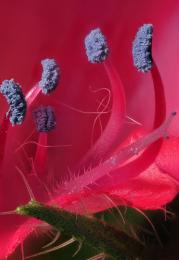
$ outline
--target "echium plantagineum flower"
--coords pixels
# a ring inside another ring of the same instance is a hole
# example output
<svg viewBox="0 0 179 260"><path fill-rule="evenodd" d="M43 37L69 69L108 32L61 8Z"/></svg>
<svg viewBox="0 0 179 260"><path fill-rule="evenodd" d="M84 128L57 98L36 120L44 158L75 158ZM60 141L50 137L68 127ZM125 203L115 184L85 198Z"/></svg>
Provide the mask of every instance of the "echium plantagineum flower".
<svg viewBox="0 0 179 260"><path fill-rule="evenodd" d="M50 145L49 138L55 139L58 127L59 107L60 102L54 102L53 91L62 91L58 85L61 74L59 67L54 59L46 59L41 62L43 67L42 78L24 97L21 90L20 95L26 116L26 120L15 120L23 124L17 129L9 124L9 114L4 117L0 134L0 139L2 143L2 151L0 159L0 165L2 173L1 184L1 192L8 196L0 199L1 211L10 210L9 205L14 208L28 200L26 188L22 186L24 181L29 191L31 198L50 204L55 204L68 211L81 214L95 213L115 206L125 205L141 209L162 209L163 205L172 200L178 191L178 176L166 167L166 161L170 160L173 164L178 163L175 150L171 150L170 157L166 151L171 147L178 148L178 139L171 136L167 139L168 130L178 111L173 110L166 114L166 97L162 81L154 57L152 59L152 40L153 26L145 23L139 30L133 43L133 56L134 64L139 71L151 73L153 81L155 99L154 118L152 129L146 129L142 126L133 128L128 137L124 138L127 115L125 86L111 60L109 47L107 41L100 28L94 29L85 37L85 47L88 60L92 63L97 63L104 68L110 84L108 91L112 97L111 108L107 98L103 98L98 108L103 107L102 111L93 112L102 123L101 116L108 111L109 117L103 131L86 153L68 173L68 165L66 165L66 171L63 175L63 180L52 185L52 179L61 174L60 165L57 172L53 172L51 166L54 156L60 157L65 151L56 145ZM15 250L39 225L38 221L30 219L26 221L18 216L2 214L1 219L3 241L0 241L0 258L12 255ZM6 189L13 184L4 185L8 179L6 169L10 159L14 180L16 180L17 190L16 198L12 198ZM26 139L20 144L15 140L9 141L7 136L22 133L25 128ZM8 94L6 98L10 106L10 114L14 115L16 107L13 102L15 98L11 101ZM1 88L5 85L12 84L18 87L17 91L19 94L19 85L12 81L4 81ZM66 104L61 104L74 111L81 111ZM21 102L17 101L17 109ZM36 129L32 132L31 126L34 130L34 122ZM47 94L44 99L43 93ZM6 95L3 89L1 92ZM58 148L54 153L54 148ZM29 185L33 192L29 189Z"/></svg>

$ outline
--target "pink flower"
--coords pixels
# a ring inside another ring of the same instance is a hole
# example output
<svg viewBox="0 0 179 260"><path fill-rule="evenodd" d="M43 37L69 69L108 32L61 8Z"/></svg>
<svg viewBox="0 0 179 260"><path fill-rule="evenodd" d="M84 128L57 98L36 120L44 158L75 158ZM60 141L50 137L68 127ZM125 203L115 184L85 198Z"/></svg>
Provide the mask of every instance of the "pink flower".
<svg viewBox="0 0 179 260"><path fill-rule="evenodd" d="M40 93L28 108L25 122L20 126L8 127L7 136L0 134L1 147L0 212L12 210L19 205L29 201L29 196L22 177L26 178L37 200L49 203L55 203L67 210L83 214L97 212L118 205L125 205L142 209L159 209L174 198L178 191L178 182L179 160L177 155L179 151L179 120L176 116L171 124L167 125L173 111L179 112L178 98L179 94L177 47L179 45L177 11L178 1L163 0L162 8L154 1L147 2L139 0L137 4L132 1L99 1L69 1L38 1L32 0L28 4L21 1L10 3L1 3L0 31L1 35L1 80L13 78L23 86L23 92L28 93L39 82L41 72L40 61L46 57L53 58L59 63L61 70L61 81L59 87L52 93L46 96ZM0 227L1 231L0 250L0 260L12 254L19 244L35 229L38 224L35 220L28 220L12 214L1 216ZM145 23L152 23L154 27L153 54L156 65L151 73L144 74L137 72L132 62L132 45L137 29ZM89 31L99 27L106 36L110 49L109 61L105 61L104 66L100 64L94 65L88 63L84 48L84 38ZM34 131L35 127L31 115L33 110L41 105L53 106L56 116L57 124L55 129L47 134L40 134ZM5 113L8 109L5 99L1 96L1 109L0 114L2 124ZM110 96L109 88L112 95L109 106L111 113L96 113L98 106L100 111L104 109ZM130 123L129 116L142 125L127 124L127 116ZM167 129L170 137L168 140L158 139L166 133ZM136 140L141 140L135 146L128 146ZM93 132L91 127L97 117L96 123ZM158 67L162 80L161 84L157 68ZM100 127L100 121L103 128L102 135ZM128 147L124 154L123 147ZM33 142L37 142L43 145L37 145ZM160 130L154 130L161 126ZM124 94L122 88L124 84Z"/></svg>

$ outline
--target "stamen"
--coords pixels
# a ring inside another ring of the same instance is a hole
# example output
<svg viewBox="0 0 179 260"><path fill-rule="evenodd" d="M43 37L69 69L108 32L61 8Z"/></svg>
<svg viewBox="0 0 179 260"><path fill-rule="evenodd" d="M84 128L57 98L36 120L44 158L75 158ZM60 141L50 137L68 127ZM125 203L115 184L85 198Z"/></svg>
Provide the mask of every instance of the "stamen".
<svg viewBox="0 0 179 260"><path fill-rule="evenodd" d="M144 25L140 27L136 35L135 39L133 43L133 50L132 48L133 60L134 64L139 71L143 72L147 72L151 70L152 66L152 57L151 53L152 43L153 25L151 24L144 24Z"/></svg>
<svg viewBox="0 0 179 260"><path fill-rule="evenodd" d="M64 183L64 191L71 193L75 192L79 192L81 191L89 185L93 184L101 178L105 176L110 174L111 171L116 169L118 167L123 163L134 156L137 155L143 150L161 138L165 138L167 130L170 125L173 118L176 114L176 112L173 112L165 121L163 124L152 132L147 135L143 137L142 137L135 142L126 147L125 147L118 152L113 155L105 161L92 169L87 171L83 174L79 176L74 176L74 178L68 182Z"/></svg>
<svg viewBox="0 0 179 260"><path fill-rule="evenodd" d="M80 167L86 166L86 162L93 161L94 164L98 164L100 159L101 160L108 156L109 153L113 151L117 146L121 140L119 140L119 134L123 125L125 117L126 107L125 94L123 85L119 75L115 68L110 61L104 61L103 64L110 82L111 83L111 87L113 99L111 114L106 126L102 134L95 143L89 151L87 155L84 157L80 163ZM96 29L89 34L85 39L85 43L87 51L88 59L93 63L95 63L91 61L96 59L96 55L100 53L99 51L96 52L96 48L98 50L99 42L103 48L108 50L105 37L102 45L96 34L101 33L100 29ZM105 60L107 56L104 58L98 58L98 63ZM100 34L100 39L105 36ZM94 43L94 48L92 47Z"/></svg>
<svg viewBox="0 0 179 260"><path fill-rule="evenodd" d="M37 130L39 133L38 141L38 145L36 149L36 152L34 160L34 166L39 175L43 174L43 176L46 169L48 154L47 156L48 138L48 137L47 133L55 128L56 124L54 111L52 107L49 106L45 107L41 107L37 109L33 112L33 115Z"/></svg>
<svg viewBox="0 0 179 260"><path fill-rule="evenodd" d="M55 60L53 59L44 59L46 60L42 60L41 62L43 69L41 80L40 82L30 89L26 95L26 99L28 107L33 103L36 98L37 98L41 91L45 94L51 93L54 89L55 90L59 82L60 76L60 69Z"/></svg>
<svg viewBox="0 0 179 260"><path fill-rule="evenodd" d="M122 173L126 179L130 172L130 178L136 176L141 172L145 170L155 159L160 151L163 142L162 138L151 145L135 160L126 165L119 169L118 168L118 173ZM166 118L166 102L163 84L160 75L159 71L155 62L155 60L153 60L153 66L151 70L152 77L154 86L155 100L155 113L154 117L153 128L155 129L161 125L164 121Z"/></svg>
<svg viewBox="0 0 179 260"><path fill-rule="evenodd" d="M103 61L107 58L109 51L106 40L105 36L104 36L99 28L93 30L86 36L85 40L85 44L86 52L88 59L91 63L99 63Z"/></svg>
<svg viewBox="0 0 179 260"><path fill-rule="evenodd" d="M0 93L2 93L5 97L10 107L9 111L7 114L8 117L9 115L10 122L14 125L18 124L22 124L23 121L26 113L26 102L21 88L19 84L17 83L12 79L10 80L4 80L0 88Z"/></svg>
<svg viewBox="0 0 179 260"><path fill-rule="evenodd" d="M133 178L139 174L147 169L150 164L154 161L158 154L162 145L164 139L160 139L153 143L136 159L121 167L115 170L112 174L112 175L114 179L116 174L120 174L120 184L122 181L124 177L125 182L127 178ZM165 97L164 88L160 74L154 59L153 60L153 65L151 71L153 81L154 85L155 103L155 112L153 125L153 129L155 129L161 125L164 121L166 118L166 101Z"/></svg>
<svg viewBox="0 0 179 260"><path fill-rule="evenodd" d="M42 77L40 83L39 81L39 86L44 94L47 94L51 92L56 89L57 86L59 82L60 76L60 69L55 60L53 59L45 59L41 61L41 62L43 69Z"/></svg>
<svg viewBox="0 0 179 260"><path fill-rule="evenodd" d="M2 164L4 156L7 134L10 127L10 121L12 125L19 124L21 124L23 121L26 113L26 109L27 105L23 94L21 88L19 84L14 82L13 78L12 80L4 80L0 88L0 92L4 95L7 101L10 106L9 112L5 115L4 115L0 128L0 141L1 145L0 154L0 166L1 168Z"/></svg>
<svg viewBox="0 0 179 260"><path fill-rule="evenodd" d="M55 128L56 124L55 114L53 108L49 106L45 107L41 106L33 112L33 115L36 126L38 132L48 132Z"/></svg>
<svg viewBox="0 0 179 260"><path fill-rule="evenodd" d="M95 161L101 159L102 159L116 148L121 140L120 139L120 132L123 125L125 119L126 107L126 103L124 89L122 82L115 68L110 61L105 61L103 65L106 71L111 84L112 93L113 97L113 101L112 105L111 114L106 126L101 136L100 137L92 147L89 152L91 154L90 156L91 160Z"/></svg>

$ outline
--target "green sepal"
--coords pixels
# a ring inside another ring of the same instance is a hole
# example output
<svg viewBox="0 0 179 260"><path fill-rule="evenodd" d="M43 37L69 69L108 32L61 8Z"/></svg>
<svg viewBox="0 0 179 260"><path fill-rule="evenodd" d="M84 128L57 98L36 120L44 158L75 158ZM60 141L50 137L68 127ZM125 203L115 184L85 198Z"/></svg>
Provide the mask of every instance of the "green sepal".
<svg viewBox="0 0 179 260"><path fill-rule="evenodd" d="M139 257L143 250L143 246L136 240L125 233L121 231L117 230L113 227L102 221L94 217L90 217L73 214L54 206L50 206L42 204L36 201L30 201L28 204L21 206L16 209L17 214L26 216L30 216L43 221L49 224L54 227L58 230L63 231L68 235L73 236L79 241L86 243L98 251L103 252L111 256L115 259L125 259Z"/></svg>

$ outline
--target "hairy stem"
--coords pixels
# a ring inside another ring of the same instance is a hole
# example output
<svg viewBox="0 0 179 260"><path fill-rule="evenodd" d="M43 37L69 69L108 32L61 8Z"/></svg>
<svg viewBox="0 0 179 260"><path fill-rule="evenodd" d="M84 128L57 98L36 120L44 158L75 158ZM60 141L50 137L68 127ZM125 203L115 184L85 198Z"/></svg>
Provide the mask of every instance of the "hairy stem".
<svg viewBox="0 0 179 260"><path fill-rule="evenodd" d="M30 216L41 220L46 222L54 227L59 231L63 231L71 236L74 236L78 240L88 244L100 252L104 252L109 255L116 259L126 259L126 257L132 257L132 258L140 256L144 248L139 242L134 239L123 232L115 229L111 226L93 217L89 217L78 215L73 214L53 206L48 206L35 201L30 201L27 205L21 206L16 209L16 212L20 215Z"/></svg>

